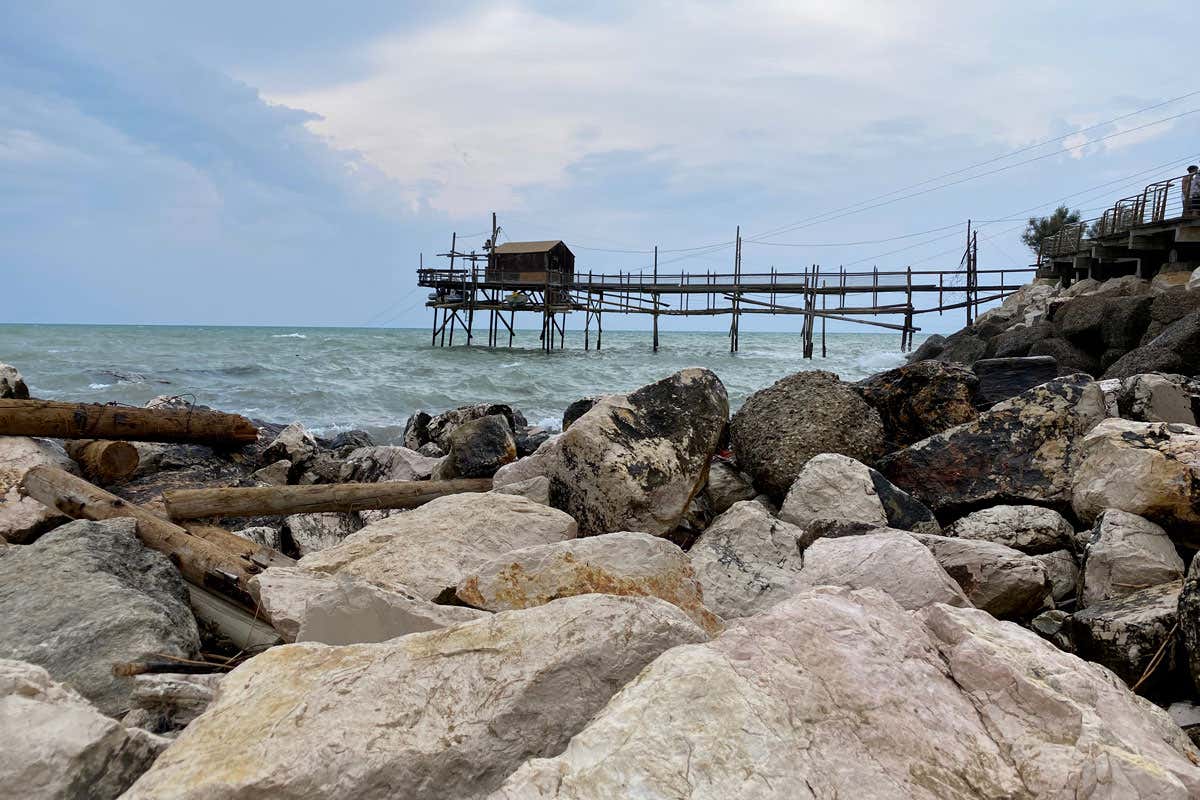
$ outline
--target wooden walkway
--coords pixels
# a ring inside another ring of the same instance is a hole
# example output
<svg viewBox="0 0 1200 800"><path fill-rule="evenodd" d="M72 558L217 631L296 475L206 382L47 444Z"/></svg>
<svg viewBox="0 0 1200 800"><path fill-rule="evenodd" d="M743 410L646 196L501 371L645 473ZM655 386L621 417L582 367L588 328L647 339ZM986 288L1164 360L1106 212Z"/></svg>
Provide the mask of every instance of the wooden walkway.
<svg viewBox="0 0 1200 800"><path fill-rule="evenodd" d="M740 319L745 315L798 315L805 359L813 357L819 321L821 355L826 356L826 321L831 320L901 332L901 350L911 350L917 327L913 320L922 315L964 309L967 325L973 321L980 305L1006 297L1027 283L1037 267L1020 267L981 270L977 268L977 237L968 233L968 244L958 267L953 269L869 271L825 270L816 265L799 272L742 272L739 235L731 273L703 272L658 273L657 264L649 271L605 273L579 272L568 278L549 273L538 283L486 268L488 254L450 252L441 255L467 264L466 268L419 268L418 286L434 289L426 306L435 310L431 344L453 347L456 332L461 330L460 344L478 344L478 327L486 326L486 347L513 346L517 333L517 314L533 314L540 317L540 345L546 351L565 348L566 314L584 313L584 349L591 349L594 329L596 349L602 346L604 317L611 314L651 316L651 343L656 352L659 346L659 320L663 317L700 316L729 316L730 352L738 352ZM900 322L883 321L877 317L900 318Z"/></svg>

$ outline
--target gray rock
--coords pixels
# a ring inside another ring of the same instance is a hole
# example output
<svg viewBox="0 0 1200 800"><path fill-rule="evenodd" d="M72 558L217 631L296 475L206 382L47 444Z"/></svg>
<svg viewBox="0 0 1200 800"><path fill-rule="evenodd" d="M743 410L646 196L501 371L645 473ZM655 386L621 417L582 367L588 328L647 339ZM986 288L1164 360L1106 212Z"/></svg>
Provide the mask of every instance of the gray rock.
<svg viewBox="0 0 1200 800"><path fill-rule="evenodd" d="M573 402L567 406L563 413L561 430L566 431L573 422L585 414L598 404L602 398L598 396L593 397L587 397Z"/></svg>
<svg viewBox="0 0 1200 800"><path fill-rule="evenodd" d="M238 536L261 546L280 551L284 549L281 529L275 527L263 525L264 526L252 526L233 531Z"/></svg>
<svg viewBox="0 0 1200 800"><path fill-rule="evenodd" d="M718 460L710 465L708 478L704 491L710 511L718 516L738 502L754 499L756 492L748 477L728 464Z"/></svg>
<svg viewBox="0 0 1200 800"><path fill-rule="evenodd" d="M507 421L510 432L516 429L513 410L509 405L481 403L452 409L430 417L425 427L425 438L421 439L419 444L432 441L448 453L451 449L449 439L450 435L459 427L465 424L487 416L500 415ZM405 442L406 446L412 447L406 438Z"/></svg>
<svg viewBox="0 0 1200 800"><path fill-rule="evenodd" d="M1029 622L1030 629L1065 652L1074 652L1074 645L1071 639L1071 615L1064 611L1055 609L1051 609L1040 613Z"/></svg>
<svg viewBox="0 0 1200 800"><path fill-rule="evenodd" d="M427 413L418 409L407 421L402 436L403 445L407 448L415 451L427 444L431 443L428 430L429 421L433 418Z"/></svg>
<svg viewBox="0 0 1200 800"><path fill-rule="evenodd" d="M1193 398L1188 379L1183 376L1172 376L1153 373L1132 376L1123 381L1117 399L1120 416L1126 419L1149 422L1170 422L1195 426L1196 418L1193 408Z"/></svg>
<svg viewBox="0 0 1200 800"><path fill-rule="evenodd" d="M910 533L880 528L874 532L840 538L819 538L804 551L800 579L805 586L842 586L854 589L877 589L887 594L906 609L918 609L934 603L969 606L970 602L953 578L941 567L932 553Z"/></svg>
<svg viewBox="0 0 1200 800"><path fill-rule="evenodd" d="M302 557L319 552L339 544L352 534L363 528L363 524L358 514L351 512L324 512L292 515L285 518L282 534L283 549Z"/></svg>
<svg viewBox="0 0 1200 800"><path fill-rule="evenodd" d="M122 721L127 726L136 726L160 735L173 736L202 714L213 700L225 673L154 673L134 676L134 684L130 699L132 708Z"/></svg>
<svg viewBox="0 0 1200 800"><path fill-rule="evenodd" d="M431 457L405 447L393 446L372 446L354 450L347 457L343 464L340 478L342 482L364 482L425 480L430 478L439 458Z"/></svg>
<svg viewBox="0 0 1200 800"><path fill-rule="evenodd" d="M1051 552L1038 554L1033 556L1044 568L1051 585L1052 597L1056 603L1065 601L1073 602L1078 593L1080 572L1078 564L1071 550L1064 549Z"/></svg>
<svg viewBox="0 0 1200 800"><path fill-rule="evenodd" d="M704 604L701 588L687 555L678 546L662 538L639 532L615 532L597 536L522 548L507 553L481 566L459 582L455 594L458 600L472 607L494 612L534 607L560 598L595 593L616 595L657 597L678 607L711 635L719 633L723 625Z"/></svg>
<svg viewBox="0 0 1200 800"><path fill-rule="evenodd" d="M979 380L979 386L976 396L977 408L988 409L1001 402L1018 396L1030 389L1055 379L1059 372L1057 363L1050 356L1031 356L1022 358L994 358L977 360L972 368Z"/></svg>
<svg viewBox="0 0 1200 800"><path fill-rule="evenodd" d="M1105 378L1123 378L1138 374L1156 372L1193 375L1200 372L1200 311L1194 311L1165 327L1161 333L1149 342L1131 350L1106 369Z"/></svg>
<svg viewBox="0 0 1200 800"><path fill-rule="evenodd" d="M758 502L740 500L715 519L692 546L689 555L696 576L702 587L705 605L725 620L749 616L783 599L804 586L798 575L803 565L802 549L808 544L803 530L776 518Z"/></svg>
<svg viewBox="0 0 1200 800"><path fill-rule="evenodd" d="M939 534L942 528L932 511L924 504L908 493L898 488L879 472L873 468L869 470L874 489L882 505L886 518L887 527L906 531Z"/></svg>
<svg viewBox="0 0 1200 800"><path fill-rule="evenodd" d="M506 418L500 415L491 415L472 420L456 427L444 440L448 447L448 453L435 470L435 477L442 479L492 477L500 467L516 460L517 450L511 427Z"/></svg>
<svg viewBox="0 0 1200 800"><path fill-rule="evenodd" d="M199 649L199 635L182 578L166 557L143 546L136 536L134 520L124 518L101 522L75 521L57 528L30 545L8 549L0 559L0 657L28 661L44 667L57 680L68 684L108 714L124 713L132 686L131 678L112 675L112 666L161 654L192 659Z"/></svg>
<svg viewBox="0 0 1200 800"><path fill-rule="evenodd" d="M1046 606L1051 599L1051 585L1044 568L1039 561L1012 548L993 542L924 534L913 534L916 539L930 549L938 563L959 585L973 605L999 618L1012 617L1025 617Z"/></svg>
<svg viewBox="0 0 1200 800"><path fill-rule="evenodd" d="M527 761L488 800L604 800L635 795L644 798L906 798L917 800L991 798L1103 798L1179 800L1200 795L1200 756L1164 711L1130 693L1109 671L1060 651L1031 632L977 610L936 605L912 615L876 593L825 588L805 592L735 626L710 643L677 647L659 657L586 725L559 754Z"/></svg>
<svg viewBox="0 0 1200 800"><path fill-rule="evenodd" d="M136 728L128 729L99 711L73 689L52 679L44 668L19 661L0 659L0 735L5 743L0 749L0 793L16 800L108 800L120 796L152 763L168 741Z"/></svg>
<svg viewBox="0 0 1200 800"><path fill-rule="evenodd" d="M1195 687L1200 691L1200 559L1193 557L1183 583L1178 606L1178 620L1183 646L1187 656L1188 669Z"/></svg>
<svg viewBox="0 0 1200 800"><path fill-rule="evenodd" d="M29 399L28 387L19 371L11 365L0 363L0 399Z"/></svg>
<svg viewBox="0 0 1200 800"><path fill-rule="evenodd" d="M417 451L420 455L435 459L440 459L446 455L446 451L434 442L428 442L420 447Z"/></svg>
<svg viewBox="0 0 1200 800"><path fill-rule="evenodd" d="M250 478L257 483L273 486L287 485L292 466L291 462L286 459L280 459L252 473Z"/></svg>
<svg viewBox="0 0 1200 800"><path fill-rule="evenodd" d="M1084 552L1079 606L1084 609L1104 600L1121 597L1153 586L1183 580L1185 567L1170 538L1161 527L1141 517L1115 509L1108 509L1099 516Z"/></svg>
<svg viewBox="0 0 1200 800"><path fill-rule="evenodd" d="M0 436L0 492L7 492L10 488L18 486L27 471L36 466L48 466L64 470L73 474L79 474L75 464L66 454L62 447L47 439L13 436Z"/></svg>
<svg viewBox="0 0 1200 800"><path fill-rule="evenodd" d="M1054 358L1060 375L1067 375L1081 372L1096 377L1102 372L1100 359L1072 343L1060 338L1047 338L1034 343L1030 347L1028 355L1032 357L1040 356Z"/></svg>
<svg viewBox="0 0 1200 800"><path fill-rule="evenodd" d="M1070 300L1055 313L1055 324L1063 337L1085 348L1095 349L1100 344L1103 348L1127 351L1137 346L1150 320L1150 309L1153 298L1148 295L1118 297L1091 295Z"/></svg>
<svg viewBox="0 0 1200 800"><path fill-rule="evenodd" d="M318 449L318 445L314 437L299 423L292 423L283 429L267 447L263 453L262 458L262 464L271 464L281 459L285 459L295 466L300 466L306 461L314 456Z"/></svg>
<svg viewBox="0 0 1200 800"><path fill-rule="evenodd" d="M1031 347L1040 341L1054 337L1055 331L1053 326L1047 321L1040 321L1031 325L1019 324L994 337L988 343L987 357L992 358L1006 358L1023 357L1029 354Z"/></svg>
<svg viewBox="0 0 1200 800"><path fill-rule="evenodd" d="M666 649L707 639L701 630L675 607L658 599L584 595L521 611L505 612L450 628L408 635L384 643L335 646L304 643L273 648L243 664L223 680L217 702L179 736L176 742L130 790L124 800L215 800L250 797L432 800L479 797L493 790L527 758L555 755L613 695Z"/></svg>
<svg viewBox="0 0 1200 800"><path fill-rule="evenodd" d="M909 362L917 362L936 358L945 349L947 340L946 337L939 334L931 334L918 346L917 350L910 354L907 358Z"/></svg>
<svg viewBox="0 0 1200 800"><path fill-rule="evenodd" d="M6 491L0 490L0 543L26 544L35 540L44 533L68 521L69 518L29 497L22 495L18 487L14 486Z"/></svg>
<svg viewBox="0 0 1200 800"><path fill-rule="evenodd" d="M965 329L947 337L944 347L936 358L941 362L961 364L969 367L978 359L983 357L987 348L987 339L971 329Z"/></svg>
<svg viewBox="0 0 1200 800"><path fill-rule="evenodd" d="M1178 654L1173 641L1181 583L1171 582L1095 603L1073 614L1072 636L1077 655L1110 668L1132 688L1147 673L1152 661L1165 646L1160 663L1136 690L1142 693L1153 692L1176 669Z"/></svg>
<svg viewBox="0 0 1200 800"><path fill-rule="evenodd" d="M513 433L518 457L524 457L532 454L543 444L555 435L551 430L538 426L521 426Z"/></svg>
<svg viewBox="0 0 1200 800"><path fill-rule="evenodd" d="M540 476L550 479L550 502L576 519L582 536L630 529L663 536L675 530L693 498L703 486L712 457L728 416L728 401L723 383L708 369L687 369L628 394L606 397L597 406L574 422L567 431L543 444L536 453L500 469L493 480L498 487Z"/></svg>
<svg viewBox="0 0 1200 800"><path fill-rule="evenodd" d="M1047 553L1073 546L1074 532L1072 525L1060 514L1052 509L1028 505L998 505L971 513L947 526L945 533L949 536L995 542L1031 554Z"/></svg>
<svg viewBox="0 0 1200 800"><path fill-rule="evenodd" d="M1193 547L1200 546L1200 505L1197 501L1197 487L1200 483L1200 428L1176 423L1148 423L1109 418L1101 422L1082 438L1078 462L1073 471L1072 506L1077 516L1089 524L1106 509L1113 508L1142 516L1164 527L1181 542Z"/></svg>
<svg viewBox="0 0 1200 800"><path fill-rule="evenodd" d="M363 448L375 446L372 437L365 431L356 429L338 433L333 440L329 442L328 448L334 452L338 457L343 459L349 456L353 451Z"/></svg>
<svg viewBox="0 0 1200 800"><path fill-rule="evenodd" d="M752 394L734 415L730 425L731 442L740 466L751 476L756 487L777 500L784 496L810 458L821 453L839 453L869 464L884 451L884 430L880 416L850 384L842 383L834 373L820 371L809 371L794 374Z"/></svg>
<svg viewBox="0 0 1200 800"><path fill-rule="evenodd" d="M882 458L878 470L894 483L923 502L939 515L950 516L991 504L1042 504L1065 510L1071 502L1071 474L1079 458L1076 450L1085 433L1106 416L1102 394L1095 382L1083 375L1056 379L997 405L976 420L943 432Z"/></svg>

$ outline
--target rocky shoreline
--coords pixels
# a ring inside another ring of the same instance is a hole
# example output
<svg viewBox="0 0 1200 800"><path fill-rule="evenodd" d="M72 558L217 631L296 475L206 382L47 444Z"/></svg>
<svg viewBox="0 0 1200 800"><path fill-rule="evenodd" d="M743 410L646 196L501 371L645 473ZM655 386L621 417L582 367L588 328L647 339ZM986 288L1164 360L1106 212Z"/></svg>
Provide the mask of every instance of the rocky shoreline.
<svg viewBox="0 0 1200 800"><path fill-rule="evenodd" d="M731 416L724 384L709 369L686 369L629 393L584 398L567 409L560 434L540 429L503 402L411 416L401 445L376 445L361 431L321 440L299 424L259 424L258 442L234 449L137 441L137 471L105 487L125 503L156 510L169 489L491 479L490 491L445 495L410 510L366 510L204 520L296 561L261 569L250 582L269 641L249 648L212 625L172 560L142 545L134 519L72 520L20 492L26 470L45 465L78 474L85 468L52 440L0 435L0 796L39 798L410 798L1039 797L1198 798L1200 790L1200 527L1200 291L1184 282L1121 280L1067 288L1035 282L960 334L927 340L911 363L851 384L822 371L799 372L755 393ZM28 395L18 370L0 364L0 398Z"/></svg>

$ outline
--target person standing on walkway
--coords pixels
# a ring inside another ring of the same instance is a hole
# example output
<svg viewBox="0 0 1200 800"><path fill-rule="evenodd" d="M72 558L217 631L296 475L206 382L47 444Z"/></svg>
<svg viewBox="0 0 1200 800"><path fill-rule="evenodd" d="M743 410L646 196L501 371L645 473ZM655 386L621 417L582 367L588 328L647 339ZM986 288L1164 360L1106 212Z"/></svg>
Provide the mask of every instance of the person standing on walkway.
<svg viewBox="0 0 1200 800"><path fill-rule="evenodd" d="M1200 215L1200 173L1200 167L1191 164L1187 169L1187 174L1183 178L1182 192L1183 200L1183 217Z"/></svg>

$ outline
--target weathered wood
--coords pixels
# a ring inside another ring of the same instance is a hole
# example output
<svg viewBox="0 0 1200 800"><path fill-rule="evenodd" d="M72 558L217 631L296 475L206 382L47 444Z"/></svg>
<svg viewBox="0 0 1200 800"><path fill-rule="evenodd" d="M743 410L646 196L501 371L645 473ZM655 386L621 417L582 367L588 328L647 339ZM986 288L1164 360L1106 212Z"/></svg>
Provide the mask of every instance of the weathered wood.
<svg viewBox="0 0 1200 800"><path fill-rule="evenodd" d="M239 648L246 651L257 651L284 641L261 613L253 615L222 597L201 587L188 584L189 598L194 615L201 621L209 623Z"/></svg>
<svg viewBox="0 0 1200 800"><path fill-rule="evenodd" d="M66 453L78 464L86 477L93 482L100 485L109 485L120 482L130 477L136 470L139 464L139 457L137 449L127 441L100 440L68 440L65 444Z"/></svg>
<svg viewBox="0 0 1200 800"><path fill-rule="evenodd" d="M20 400L2 399L0 403L0 435L36 436L66 439L104 439L194 443L231 446L243 445L257 440L258 430L248 419L239 415L205 410L169 408L142 408L127 406L72 403L38 400Z"/></svg>
<svg viewBox="0 0 1200 800"><path fill-rule="evenodd" d="M373 509L400 509L416 507L439 497L452 494L489 491L492 487L492 479L461 479L457 480L298 485L244 488L218 488L169 490L163 493L166 511L172 520L326 512L344 512Z"/></svg>
<svg viewBox="0 0 1200 800"><path fill-rule="evenodd" d="M176 566L187 581L221 595L253 611L257 607L247 589L248 580L262 569L262 565L197 535L137 505L128 502L58 468L38 466L28 470L21 483L22 491L39 502L72 518L98 521L115 518L128 517L135 519L137 534L145 545L166 555ZM257 548L253 543L246 541L247 545Z"/></svg>

